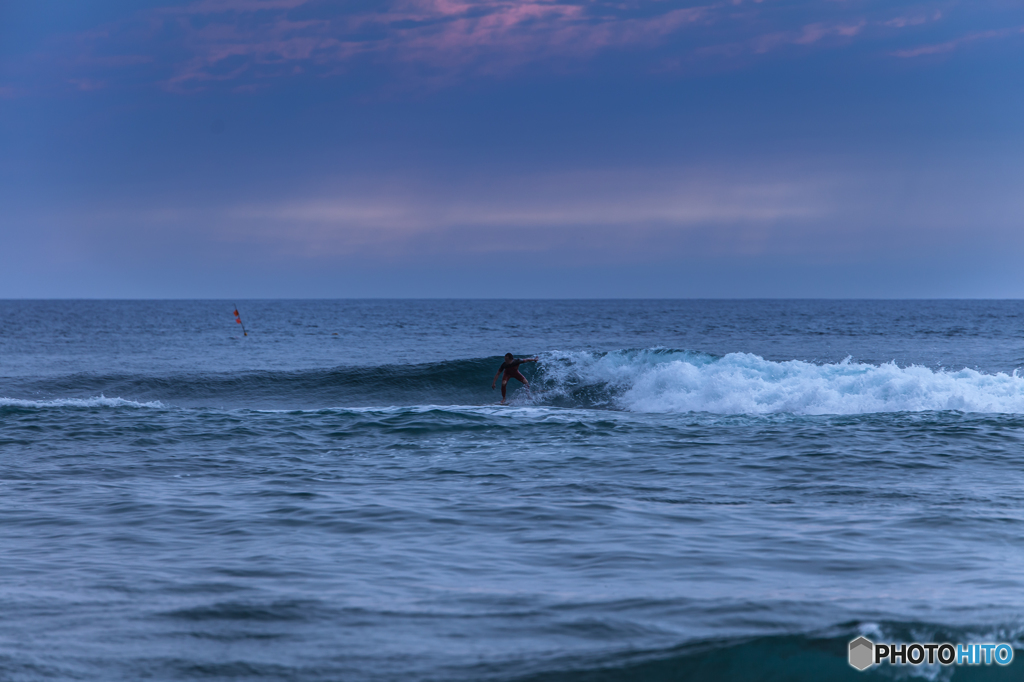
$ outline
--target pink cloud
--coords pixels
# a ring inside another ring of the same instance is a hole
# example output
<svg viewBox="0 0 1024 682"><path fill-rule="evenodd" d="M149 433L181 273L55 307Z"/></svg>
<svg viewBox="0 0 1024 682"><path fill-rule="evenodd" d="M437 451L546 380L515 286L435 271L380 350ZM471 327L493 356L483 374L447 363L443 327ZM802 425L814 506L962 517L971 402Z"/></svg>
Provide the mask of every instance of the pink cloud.
<svg viewBox="0 0 1024 682"><path fill-rule="evenodd" d="M800 35L791 42L801 45L807 45L815 43L829 36L850 37L857 35L866 24L865 20L861 20L853 24L846 25L842 24L828 25L818 23L804 26Z"/></svg>
<svg viewBox="0 0 1024 682"><path fill-rule="evenodd" d="M895 56L903 58L912 58L922 56L939 54L949 52L957 49L963 45L979 41L1004 38L1014 34L1024 33L1024 27L1004 29L971 33L958 38L940 43L921 46L903 50L899 50L891 53Z"/></svg>
<svg viewBox="0 0 1024 682"><path fill-rule="evenodd" d="M374 50L391 53L398 61L428 63L439 66L458 66L495 72L528 62L558 56L573 58L587 57L601 50L656 45L675 32L705 16L706 8L693 8L670 11L653 18L617 20L588 17L581 6L539 3L492 3L493 12L480 16L452 15L453 19L428 28L400 29L389 39L375 46ZM450 4L445 11L454 12Z"/></svg>
<svg viewBox="0 0 1024 682"><path fill-rule="evenodd" d="M341 64L360 56L403 63L495 73L529 62L556 56L582 58L606 49L653 45L707 16L709 7L674 9L651 17L626 19L590 13L585 5L527 0L406 0L386 12L366 13L331 19L297 21L289 19L287 10L305 4L305 0L204 0L166 14L181 17L175 20L191 55L165 83L171 90L192 87L204 82L230 80L267 67L307 62L313 65ZM200 28L193 27L185 17L200 14L251 12L276 9L269 20L260 22L215 21ZM232 58L234 67L225 67Z"/></svg>
<svg viewBox="0 0 1024 682"><path fill-rule="evenodd" d="M445 84L465 77L505 75L532 63L547 63L552 69L573 70L599 54L614 51L659 52L650 65L652 71L708 67L701 64L744 62L787 47L808 50L833 49L886 36L944 18L943 11L923 5L894 18L885 2L813 3L795 7L740 0L709 0L701 6L679 6L688 0L383 0L368 7L312 0L196 0L185 5L141 11L123 20L77 35L68 41L75 56L63 57L61 82L114 81L106 71L133 68L172 91L189 91L222 84L239 92L259 89L266 82L300 73L316 76L337 75L365 65L387 65L419 84ZM988 30L943 43L899 50L891 55L909 57L949 51L966 42L1003 34Z"/></svg>
<svg viewBox="0 0 1024 682"><path fill-rule="evenodd" d="M898 17L882 22L884 26L895 28L903 28L909 26L915 26L928 22L928 17L920 16L904 16Z"/></svg>
<svg viewBox="0 0 1024 682"><path fill-rule="evenodd" d="M787 45L809 46L820 42L828 38L840 39L851 38L859 34L868 23L862 19L848 24L840 23L836 24L816 23L805 25L798 31L775 32L755 37L750 43L750 50L760 55ZM739 52L745 51L740 48Z"/></svg>

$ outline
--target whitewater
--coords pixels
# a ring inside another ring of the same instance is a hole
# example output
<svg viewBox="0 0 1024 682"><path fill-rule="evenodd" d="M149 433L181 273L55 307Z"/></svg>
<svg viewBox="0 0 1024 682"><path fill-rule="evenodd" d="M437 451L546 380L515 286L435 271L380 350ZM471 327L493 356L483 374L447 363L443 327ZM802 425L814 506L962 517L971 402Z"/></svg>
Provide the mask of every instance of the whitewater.
<svg viewBox="0 0 1024 682"><path fill-rule="evenodd" d="M901 367L894 360L880 365L856 362L849 357L839 362L819 364L800 360L773 362L750 353L731 353L721 357L696 352L654 348L605 352L541 351L530 391L512 381L510 406L610 409L641 413L707 412L717 414L750 415L780 413L812 415L939 411L1015 414L1024 413L1024 379L1017 371L988 373L966 368L954 370L913 365ZM168 407L162 400L138 401L119 397L107 398L102 392L125 391L184 403L243 395L257 403L292 393L300 403L315 395L325 407L386 407L390 404L458 405L487 396L479 377L502 359L494 357L406 366L385 365L371 369L344 367L307 371L133 377L117 376L75 376L72 382L43 381L34 383L35 390L69 388L81 393L99 392L87 397L34 400L0 397L0 406L45 407Z"/></svg>
<svg viewBox="0 0 1024 682"><path fill-rule="evenodd" d="M773 362L749 353L732 353L720 358L692 352L652 349L617 351L605 354L556 352L543 354L544 364L539 397L543 399L576 394L592 388L606 395L608 405L635 412L708 412L720 414L792 413L813 415L942 410L970 412L1024 413L1024 377L1004 373L988 374L965 368L955 371L912 365L902 368L893 361L881 365L853 362L849 357L838 363L817 364L799 360Z"/></svg>
<svg viewBox="0 0 1024 682"><path fill-rule="evenodd" d="M202 680L580 682L691 680L1017 679L1024 656L1024 375L1024 303L998 301L0 301L0 540L5 550L0 593L0 680ZM1009 668L881 667L862 674L846 664L847 642L861 634L879 641L1009 642L1018 653ZM531 388L510 382L510 406L489 385L505 351L540 360L523 368ZM242 337L233 318L236 302L250 335Z"/></svg>

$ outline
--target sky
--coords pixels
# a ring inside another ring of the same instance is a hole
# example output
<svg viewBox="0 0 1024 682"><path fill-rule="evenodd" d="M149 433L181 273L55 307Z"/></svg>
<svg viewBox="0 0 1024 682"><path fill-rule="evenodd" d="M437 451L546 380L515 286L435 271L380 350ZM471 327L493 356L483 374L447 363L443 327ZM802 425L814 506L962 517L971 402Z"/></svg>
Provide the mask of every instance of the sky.
<svg viewBox="0 0 1024 682"><path fill-rule="evenodd" d="M543 0L95 0L0 0L0 298L688 298L1020 298L1024 292L1024 7L1019 0L922 1L838 0Z"/></svg>

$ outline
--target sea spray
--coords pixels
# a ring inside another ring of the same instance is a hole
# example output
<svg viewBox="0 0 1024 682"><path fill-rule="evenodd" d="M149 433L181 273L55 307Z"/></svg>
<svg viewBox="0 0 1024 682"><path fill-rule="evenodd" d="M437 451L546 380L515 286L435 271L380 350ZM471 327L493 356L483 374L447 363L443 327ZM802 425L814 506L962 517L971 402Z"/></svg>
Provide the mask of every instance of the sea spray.
<svg viewBox="0 0 1024 682"><path fill-rule="evenodd" d="M719 358L701 353L663 349L641 349L601 353L585 352L554 352L541 355L543 376L537 383L540 401L554 401L565 398L641 413L706 412L721 414L793 413L810 415L955 410L965 412L1024 414L1024 377L1003 373L988 374L966 368L956 371L913 365L902 367L893 362L878 365L856 362L849 358L837 363L818 364L799 360L776 362L748 353L731 353Z"/></svg>

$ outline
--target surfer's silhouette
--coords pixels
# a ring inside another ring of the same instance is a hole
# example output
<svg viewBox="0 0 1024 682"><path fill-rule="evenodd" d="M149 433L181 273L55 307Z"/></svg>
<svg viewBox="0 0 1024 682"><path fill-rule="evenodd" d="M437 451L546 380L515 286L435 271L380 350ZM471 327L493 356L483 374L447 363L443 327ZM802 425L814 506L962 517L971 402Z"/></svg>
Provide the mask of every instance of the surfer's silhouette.
<svg viewBox="0 0 1024 682"><path fill-rule="evenodd" d="M528 388L529 384L526 378L519 372L518 368L520 364L528 362L537 362L538 358L518 359L513 359L512 353L506 353L504 357L504 361L496 373L492 382L492 389L494 389L498 376L504 373L501 384L501 393L502 397L501 404L505 404L506 394L506 387L509 379L514 378L520 381Z"/></svg>

